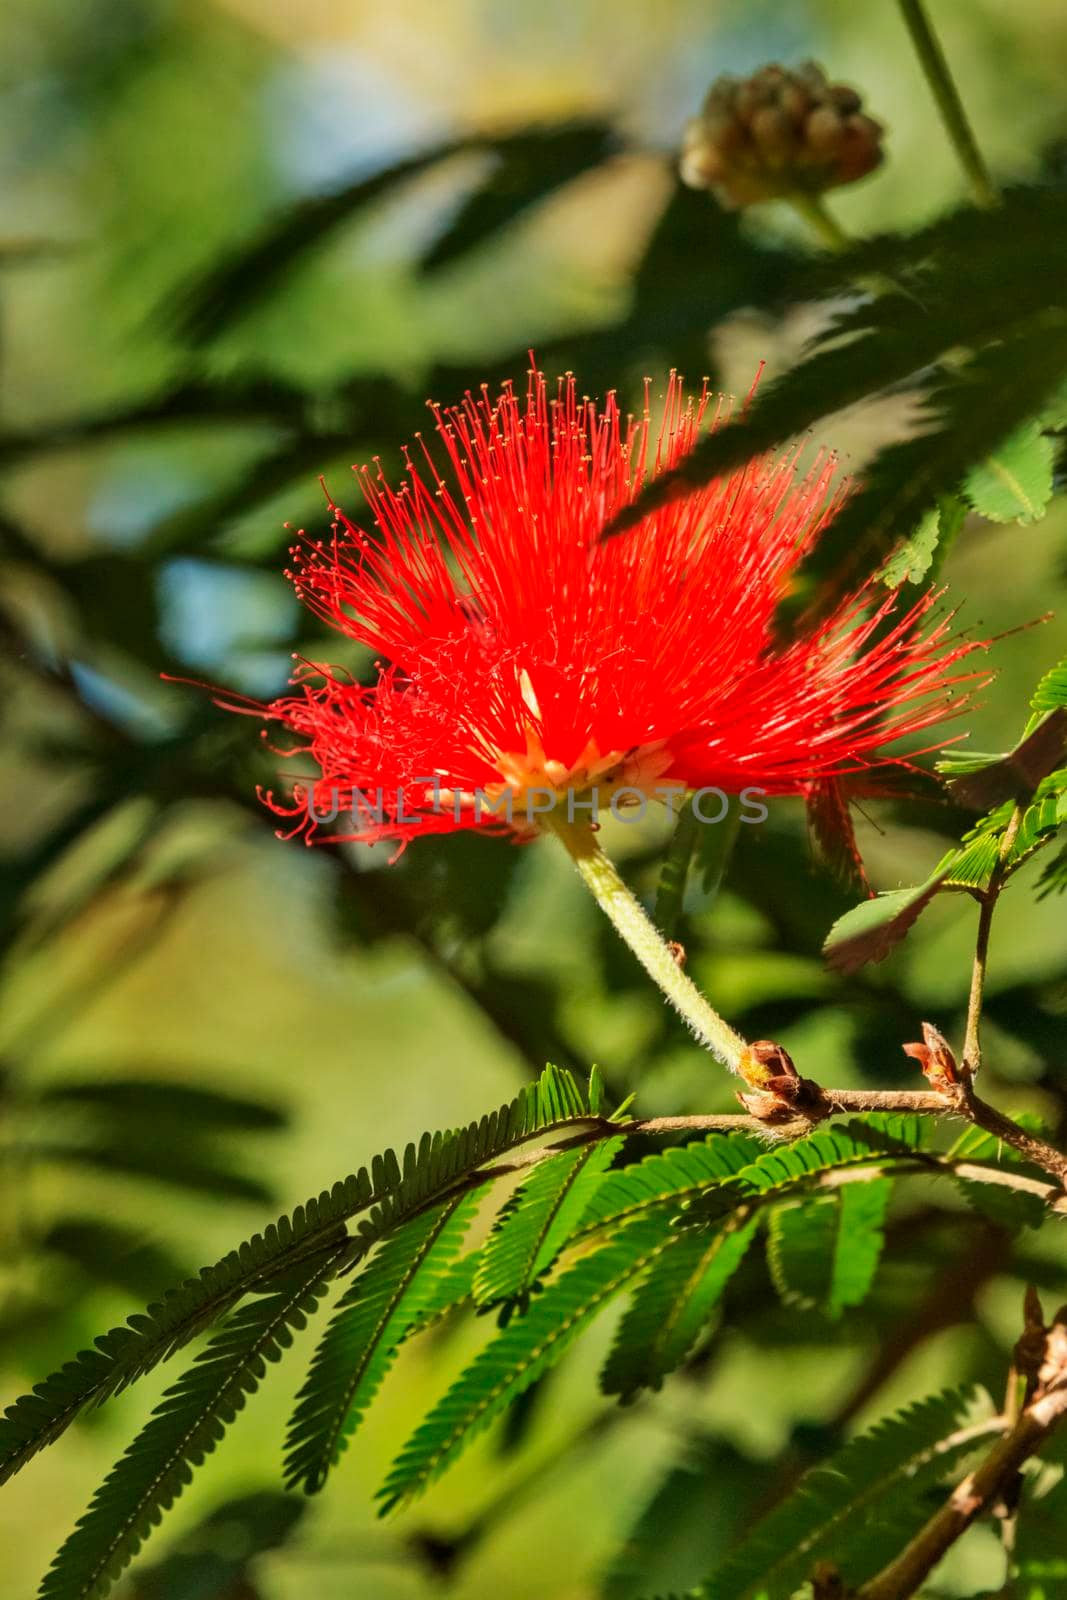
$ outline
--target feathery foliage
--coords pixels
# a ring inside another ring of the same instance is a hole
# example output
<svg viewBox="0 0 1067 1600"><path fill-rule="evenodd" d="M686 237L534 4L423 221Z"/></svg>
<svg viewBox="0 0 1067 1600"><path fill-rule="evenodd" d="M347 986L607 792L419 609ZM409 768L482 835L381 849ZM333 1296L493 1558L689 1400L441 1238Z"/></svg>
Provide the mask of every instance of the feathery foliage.
<svg viewBox="0 0 1067 1600"><path fill-rule="evenodd" d="M369 175L303 201L266 222L254 237L236 246L227 257L178 292L177 306L160 313L193 343L209 342L260 304L312 252L320 248L330 235L376 204L400 193L419 176L461 155L482 154L490 158L494 169L466 202L446 233L428 248L420 266L427 272L455 261L547 195L609 158L617 146L611 129L596 119L577 120L451 139Z"/></svg>
<svg viewBox="0 0 1067 1600"><path fill-rule="evenodd" d="M822 946L827 962L836 972L853 973L867 963L881 961L896 947L931 901L941 892L962 891L982 895L996 873L1008 879L1033 855L1050 844L1067 821L1067 687L1067 667L1061 662L1042 677L1031 698L1032 713L1019 743L1008 753L990 756L975 752L951 755L937 763L955 797L963 803L991 807L941 859L925 882L919 886L883 893L850 909L833 924ZM1045 887L1055 887L1058 865L1055 861L1046 873ZM1017 826L1013 820L1017 804L1022 809Z"/></svg>
<svg viewBox="0 0 1067 1600"><path fill-rule="evenodd" d="M799 594L819 596L803 613L809 622L829 615L866 573L881 566L941 496L956 491L968 469L981 462L1055 391L1067 373L1067 314L1066 310L1043 319L982 350L963 366L939 372L925 386L924 404L930 425L915 437L886 447L865 471L860 488L853 492L798 569ZM796 605L786 606L786 615L796 614Z"/></svg>
<svg viewBox="0 0 1067 1600"><path fill-rule="evenodd" d="M418 1495L442 1474L470 1442L496 1419L506 1406L555 1363L595 1316L665 1250L674 1237L669 1216L652 1214L629 1222L605 1246L571 1266L532 1300L526 1315L512 1320L476 1358L419 1425L395 1461L380 1494L383 1514Z"/></svg>
<svg viewBox="0 0 1067 1600"><path fill-rule="evenodd" d="M501 1213L481 1253L473 1287L476 1301L483 1306L527 1295L579 1223L602 1176L624 1143L620 1137L553 1155L540 1164Z"/></svg>
<svg viewBox="0 0 1067 1600"><path fill-rule="evenodd" d="M590 1199L578 1238L601 1230L608 1225L619 1227L633 1218L668 1205L674 1212L687 1200L719 1182L731 1180L748 1167L765 1147L758 1140L744 1133L711 1133L703 1140L648 1155L639 1162L608 1174Z"/></svg>
<svg viewBox="0 0 1067 1600"><path fill-rule="evenodd" d="M422 1212L392 1233L341 1300L315 1354L292 1416L286 1446L285 1478L287 1487L303 1486L309 1493L321 1488L388 1372L402 1338L419 1321L432 1313L480 1200L477 1193L467 1193Z"/></svg>
<svg viewBox="0 0 1067 1600"><path fill-rule="evenodd" d="M863 1582L902 1546L927 1516L924 1495L978 1443L1004 1430L986 1402L986 1419L965 1425L969 1414L985 1397L973 1390L955 1390L919 1402L852 1441L826 1464L807 1473L791 1496L761 1521L701 1587L706 1600L787 1600L810 1576L817 1560L833 1560L850 1586Z"/></svg>
<svg viewBox="0 0 1067 1600"><path fill-rule="evenodd" d="M861 1303L871 1286L884 1242L883 1225L891 1188L890 1179L848 1183L811 1201L775 1206L768 1223L768 1258L775 1286L786 1303L805 1308L822 1306L831 1317L838 1318L845 1308Z"/></svg>
<svg viewBox="0 0 1067 1600"><path fill-rule="evenodd" d="M686 1229L656 1258L634 1291L632 1302L621 1321L600 1379L603 1392L631 1400L642 1387L661 1388L663 1379L687 1357L721 1299L728 1282L741 1263L759 1223L748 1217L743 1205L715 1232Z"/></svg>
<svg viewBox="0 0 1067 1600"><path fill-rule="evenodd" d="M214 1448L263 1377L266 1361L276 1362L319 1301L345 1250L343 1241L323 1248L239 1309L179 1380L168 1390L147 1424L98 1490L91 1505L58 1554L39 1591L44 1600L103 1600L159 1519L191 1480L192 1472Z"/></svg>
<svg viewBox="0 0 1067 1600"><path fill-rule="evenodd" d="M0 1483L13 1474L42 1447L54 1441L86 1406L99 1404L167 1358L224 1315L244 1295L310 1254L346 1238L345 1223L357 1213L369 1211L346 1246L346 1261L357 1260L411 1214L470 1180L480 1166L537 1134L589 1117L586 1098L570 1074L549 1066L541 1078L504 1107L456 1133L425 1135L418 1146L408 1145L402 1164L391 1150L249 1240L121 1326L99 1337L95 1344L8 1408L0 1422Z"/></svg>

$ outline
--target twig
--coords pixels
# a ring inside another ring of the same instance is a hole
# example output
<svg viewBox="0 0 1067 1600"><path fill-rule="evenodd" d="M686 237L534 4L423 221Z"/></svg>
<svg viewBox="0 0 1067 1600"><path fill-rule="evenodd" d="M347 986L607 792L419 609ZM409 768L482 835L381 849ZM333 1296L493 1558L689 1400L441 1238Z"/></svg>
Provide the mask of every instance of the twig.
<svg viewBox="0 0 1067 1600"><path fill-rule="evenodd" d="M1060 1189L1067 1188L1067 1157L1048 1142L1026 1132L1010 1119L976 1096L969 1078L965 1076L960 1086L959 1106L961 1113L977 1126L1014 1147L1029 1161L1043 1169L1056 1179Z"/></svg>
<svg viewBox="0 0 1067 1600"><path fill-rule="evenodd" d="M1006 880L1008 858L1022 821L1023 807L1017 803L1001 840L997 862L987 886L982 893L968 1006L962 1064L966 1075L973 1076L981 1065L980 1027L992 921L999 895Z"/></svg>
<svg viewBox="0 0 1067 1600"><path fill-rule="evenodd" d="M1013 1423L1004 1416L1005 1433L980 1464L952 1491L944 1505L885 1569L858 1590L854 1600L905 1600L914 1595L945 1554L982 1512L992 1507L1005 1487L1010 1484L1025 1462L1039 1452L1067 1412L1067 1308L1062 1309L1046 1335L1045 1357L1037 1379L1034 1395Z"/></svg>
<svg viewBox="0 0 1067 1600"><path fill-rule="evenodd" d="M788 202L802 219L813 231L827 249L837 253L848 248L851 241L820 195L799 190L788 197Z"/></svg>
<svg viewBox="0 0 1067 1600"><path fill-rule="evenodd" d="M951 143L970 182L978 205L990 207L998 203L997 191L980 151L942 47L933 29L922 0L899 0L901 12Z"/></svg>
<svg viewBox="0 0 1067 1600"><path fill-rule="evenodd" d="M740 1114L667 1117L619 1121L601 1117L573 1118L576 1132L554 1142L525 1151L508 1160L478 1169L461 1180L457 1188L476 1187L492 1179L523 1173L557 1153L615 1137L652 1136L685 1132L691 1133L753 1131L766 1135L767 1129L758 1119ZM1053 1211L1067 1213L1067 1192L1060 1183L1051 1184L998 1166L977 1161L960 1160L930 1152L918 1151L899 1156L873 1151L870 1162L857 1162L847 1167L832 1167L809 1174L813 1187L834 1188L865 1180L885 1167L886 1159L892 1160L896 1171L946 1173L964 1180L989 1183L1038 1197ZM938 1109L944 1114L946 1108L943 1102Z"/></svg>

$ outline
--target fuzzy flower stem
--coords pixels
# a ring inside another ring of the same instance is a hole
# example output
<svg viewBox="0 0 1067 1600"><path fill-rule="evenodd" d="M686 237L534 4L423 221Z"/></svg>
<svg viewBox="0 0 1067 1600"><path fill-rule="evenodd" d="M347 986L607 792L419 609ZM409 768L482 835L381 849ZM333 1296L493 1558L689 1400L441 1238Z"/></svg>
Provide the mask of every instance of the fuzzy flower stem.
<svg viewBox="0 0 1067 1600"><path fill-rule="evenodd" d="M922 0L899 0L902 15L951 143L971 184L975 199L981 207L994 207L998 201L997 191L980 151L942 47L933 28Z"/></svg>
<svg viewBox="0 0 1067 1600"><path fill-rule="evenodd" d="M590 891L635 956L695 1034L718 1060L756 1086L767 1075L750 1057L746 1041L721 1018L681 968L672 951L601 848L590 823L568 822L558 807L541 819L543 828L560 839Z"/></svg>

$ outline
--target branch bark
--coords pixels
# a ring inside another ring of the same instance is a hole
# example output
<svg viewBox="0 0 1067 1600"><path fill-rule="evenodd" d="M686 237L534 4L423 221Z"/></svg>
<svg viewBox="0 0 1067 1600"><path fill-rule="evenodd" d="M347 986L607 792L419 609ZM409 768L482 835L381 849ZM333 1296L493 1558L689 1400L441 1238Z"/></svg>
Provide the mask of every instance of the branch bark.
<svg viewBox="0 0 1067 1600"><path fill-rule="evenodd" d="M1005 1416L1005 1433L983 1460L951 1493L943 1506L885 1569L856 1592L855 1600L905 1600L914 1595L950 1548L983 1512L992 1507L1027 1460L1037 1454L1067 1414L1067 1306L1060 1311L1046 1335L1044 1359L1037 1374L1033 1395L1013 1423Z"/></svg>

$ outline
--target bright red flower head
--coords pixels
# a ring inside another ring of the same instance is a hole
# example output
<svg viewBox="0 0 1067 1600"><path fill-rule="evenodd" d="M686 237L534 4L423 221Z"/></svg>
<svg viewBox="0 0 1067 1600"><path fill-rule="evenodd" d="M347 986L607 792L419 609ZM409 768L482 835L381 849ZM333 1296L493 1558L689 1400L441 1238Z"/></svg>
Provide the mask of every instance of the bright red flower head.
<svg viewBox="0 0 1067 1600"><path fill-rule="evenodd" d="M358 474L377 532L364 532L336 508L332 540L300 540L291 576L301 599L325 621L379 654L376 683L366 687L325 665L304 663L284 697L257 711L297 735L320 775L293 783L291 806L267 799L313 841L322 818L341 812L330 838L406 840L424 833L501 824L508 793L518 828L529 790L587 794L595 784L601 804L620 789L759 787L771 795L807 794L813 785L847 774L869 775L897 759L886 748L949 715L952 686L974 676L955 669L978 644L948 640L948 621L927 625L933 592L891 617L897 602L872 581L826 622L784 647L772 635L772 617L806 551L835 508L830 461L800 479L791 460L763 459L660 509L627 534L602 540L602 530L648 478L677 463L718 416L706 393L686 403L679 379L669 381L664 422L653 448L649 417L623 418L611 393L601 408L579 396L569 376L550 399L542 374L531 372L525 400L510 388L435 413L446 474L422 442L399 490L364 469Z"/></svg>

